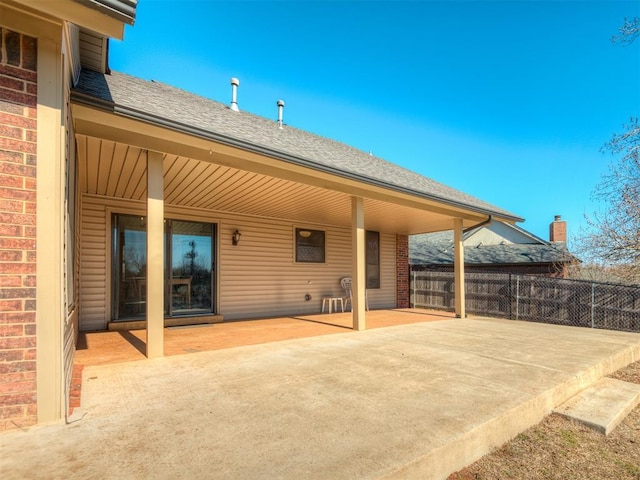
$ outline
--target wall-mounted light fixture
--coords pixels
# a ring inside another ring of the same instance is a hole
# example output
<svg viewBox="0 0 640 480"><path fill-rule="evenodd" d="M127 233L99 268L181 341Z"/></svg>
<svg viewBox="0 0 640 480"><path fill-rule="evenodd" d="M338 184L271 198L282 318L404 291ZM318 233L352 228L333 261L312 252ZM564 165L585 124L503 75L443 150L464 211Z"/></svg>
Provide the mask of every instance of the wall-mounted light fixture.
<svg viewBox="0 0 640 480"><path fill-rule="evenodd" d="M234 246L238 245L241 235L241 233L236 229L234 233L232 235L232 245L234 245Z"/></svg>

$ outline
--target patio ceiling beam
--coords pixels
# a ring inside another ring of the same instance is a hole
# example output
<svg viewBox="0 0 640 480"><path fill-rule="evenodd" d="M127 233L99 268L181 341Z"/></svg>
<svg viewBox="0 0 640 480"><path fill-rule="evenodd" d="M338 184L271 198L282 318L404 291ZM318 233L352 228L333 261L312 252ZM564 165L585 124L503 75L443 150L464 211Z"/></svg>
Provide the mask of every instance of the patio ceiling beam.
<svg viewBox="0 0 640 480"><path fill-rule="evenodd" d="M461 219L465 220L465 226L471 225L485 219L487 215L496 212L487 212L443 199L432 198L425 194L407 191L388 185L380 185L366 179L351 178L343 171L330 172L317 166L295 164L277 157L246 150L141 121L88 106L76 103L72 106L74 115L76 133L105 139L146 149L158 151L263 174L353 195L369 198ZM496 215L496 219L512 223L517 219L500 217Z"/></svg>

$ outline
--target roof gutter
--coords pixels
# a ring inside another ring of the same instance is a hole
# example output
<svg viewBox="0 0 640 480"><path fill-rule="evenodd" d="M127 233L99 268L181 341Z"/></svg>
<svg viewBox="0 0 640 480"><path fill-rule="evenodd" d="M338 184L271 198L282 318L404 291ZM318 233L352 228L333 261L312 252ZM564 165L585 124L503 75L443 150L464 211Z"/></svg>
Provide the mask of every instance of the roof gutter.
<svg viewBox="0 0 640 480"><path fill-rule="evenodd" d="M134 24L136 16L136 11L138 0L74 0L75 2L101 12L115 19L127 24L132 25Z"/></svg>
<svg viewBox="0 0 640 480"><path fill-rule="evenodd" d="M188 125L173 121L138 110L120 106L112 102L106 101L87 94L71 90L71 99L81 104L101 109L133 119L219 143L228 146L280 160L300 166L367 184L445 204L477 213L489 215L489 220L470 228L475 228L493 220L494 215L517 222L525 220L522 218L502 213L488 210L428 194L343 170L319 164L311 160L277 151L272 149Z"/></svg>

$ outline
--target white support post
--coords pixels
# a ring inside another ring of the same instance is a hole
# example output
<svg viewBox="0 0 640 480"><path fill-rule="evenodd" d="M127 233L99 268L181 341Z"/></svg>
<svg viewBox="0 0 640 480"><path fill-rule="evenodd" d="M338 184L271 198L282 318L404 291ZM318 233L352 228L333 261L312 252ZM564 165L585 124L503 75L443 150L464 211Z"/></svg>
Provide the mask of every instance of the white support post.
<svg viewBox="0 0 640 480"><path fill-rule="evenodd" d="M364 213L363 199L359 197L352 197L352 304L353 330L365 330L366 326L365 312L366 310L366 297L365 242Z"/></svg>
<svg viewBox="0 0 640 480"><path fill-rule="evenodd" d="M157 152L147 152L147 159L147 284L147 332L146 353L148 358L162 357L164 353L164 217L163 168L163 155Z"/></svg>
<svg viewBox="0 0 640 480"><path fill-rule="evenodd" d="M463 226L463 220L455 218L454 221L454 272L455 294L455 313L457 318L466 318L465 300L464 265Z"/></svg>

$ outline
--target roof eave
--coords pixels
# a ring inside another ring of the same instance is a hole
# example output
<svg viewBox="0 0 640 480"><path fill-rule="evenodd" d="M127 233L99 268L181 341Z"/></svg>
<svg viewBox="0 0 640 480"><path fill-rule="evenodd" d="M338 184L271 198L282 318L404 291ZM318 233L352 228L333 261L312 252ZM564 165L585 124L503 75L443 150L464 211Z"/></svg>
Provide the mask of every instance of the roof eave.
<svg viewBox="0 0 640 480"><path fill-rule="evenodd" d="M452 207L465 210L482 215L492 215L497 219L511 222L522 222L522 218L454 201L368 177L317 163L308 159L275 150L269 148L189 125L180 123L142 111L118 105L113 102L106 101L84 93L71 91L72 100L78 103L103 110L136 120L219 143L225 145L276 159L299 166L334 175L359 182L430 201L434 201Z"/></svg>
<svg viewBox="0 0 640 480"><path fill-rule="evenodd" d="M75 2L99 11L113 18L129 25L133 25L135 21L136 16L137 0L74 0Z"/></svg>
<svg viewBox="0 0 640 480"><path fill-rule="evenodd" d="M58 0L54 1L48 0L13 0L18 8L30 14L45 15L47 20L52 20L57 23L62 22L69 22L81 27L92 31L105 37L122 39L124 35L124 25L133 23L135 16L135 8L138 0ZM121 5L120 9L114 8Z"/></svg>

